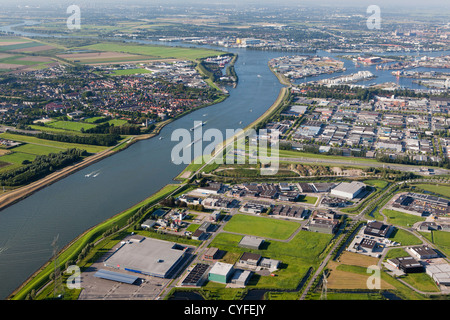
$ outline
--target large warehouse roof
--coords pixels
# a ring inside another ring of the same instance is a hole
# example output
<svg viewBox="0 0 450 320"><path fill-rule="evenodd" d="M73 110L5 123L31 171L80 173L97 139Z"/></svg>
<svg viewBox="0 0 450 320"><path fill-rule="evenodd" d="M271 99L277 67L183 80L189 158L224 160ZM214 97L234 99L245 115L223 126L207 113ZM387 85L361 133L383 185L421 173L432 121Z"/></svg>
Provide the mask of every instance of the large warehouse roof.
<svg viewBox="0 0 450 320"><path fill-rule="evenodd" d="M123 283L132 284L138 279L140 279L137 277L132 275L124 274L107 270L102 269L98 271L93 275L96 277Z"/></svg>
<svg viewBox="0 0 450 320"><path fill-rule="evenodd" d="M161 277L167 277L169 274L181 260L185 253L185 248L174 243L151 238L144 238L144 240L138 243L126 243L121 247L109 258L105 261L105 265L110 267L124 269L130 271Z"/></svg>
<svg viewBox="0 0 450 320"><path fill-rule="evenodd" d="M353 194L357 192L362 188L365 187L365 184L360 182L354 181L350 183L344 182L341 183L332 190Z"/></svg>

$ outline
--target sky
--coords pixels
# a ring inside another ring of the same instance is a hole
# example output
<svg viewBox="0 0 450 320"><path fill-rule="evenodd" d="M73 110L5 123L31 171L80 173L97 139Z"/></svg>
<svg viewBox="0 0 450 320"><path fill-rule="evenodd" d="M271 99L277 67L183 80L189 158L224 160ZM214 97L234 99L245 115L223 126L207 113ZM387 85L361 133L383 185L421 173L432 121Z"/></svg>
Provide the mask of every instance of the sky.
<svg viewBox="0 0 450 320"><path fill-rule="evenodd" d="M244 4L248 3L253 5L258 4L264 5L273 4L308 5L332 5L337 7L340 6L367 6L372 5L387 6L422 7L428 7L432 6L437 7L449 6L450 1L446 0L366 0L127 0L91 0L90 2L100 3L105 2L119 2L123 4L130 2L134 3L139 2L151 5L155 3L180 3L187 4L191 3L236 4ZM41 3L48 4L62 2L67 2L67 0L0 0L0 4L6 2L10 4L15 3L19 4L26 3L34 4ZM76 5L77 0L70 0Z"/></svg>

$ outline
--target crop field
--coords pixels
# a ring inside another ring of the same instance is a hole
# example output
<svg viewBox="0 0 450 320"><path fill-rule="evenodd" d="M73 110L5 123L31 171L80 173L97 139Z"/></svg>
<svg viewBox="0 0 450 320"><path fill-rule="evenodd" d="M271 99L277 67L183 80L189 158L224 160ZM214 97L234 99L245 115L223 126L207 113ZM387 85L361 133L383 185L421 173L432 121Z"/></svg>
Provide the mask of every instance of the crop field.
<svg viewBox="0 0 450 320"><path fill-rule="evenodd" d="M63 54L57 55L57 57L73 62L78 62L87 64L106 63L106 62L110 63L119 62L136 61L149 60L153 58L146 56L119 52L107 51L104 52L97 52L77 53L73 53Z"/></svg>
<svg viewBox="0 0 450 320"><path fill-rule="evenodd" d="M49 50L50 45L49 47L41 43L34 41L24 39L20 39L22 40L18 40L9 42L1 42L0 45L0 52L10 51L17 52L33 52L45 50Z"/></svg>
<svg viewBox="0 0 450 320"><path fill-rule="evenodd" d="M246 234L256 236L283 240L288 238L292 233L300 227L300 223L294 222L262 217L252 216L241 214L235 214L227 224L224 229L226 231Z"/></svg>
<svg viewBox="0 0 450 320"><path fill-rule="evenodd" d="M28 67L32 69L40 68L44 67L49 64L54 63L54 62L50 57L34 56L34 57L17 54L10 54L0 53L0 69L5 69L3 70L7 71L26 68ZM1 45L0 48L1 51Z"/></svg>
<svg viewBox="0 0 450 320"><path fill-rule="evenodd" d="M111 52L119 52L133 54L138 54L156 58L169 59L182 59L193 60L222 54L223 52L214 50L193 48L177 47L154 46L146 45L129 45L121 43L109 43L105 42L78 48L83 49Z"/></svg>

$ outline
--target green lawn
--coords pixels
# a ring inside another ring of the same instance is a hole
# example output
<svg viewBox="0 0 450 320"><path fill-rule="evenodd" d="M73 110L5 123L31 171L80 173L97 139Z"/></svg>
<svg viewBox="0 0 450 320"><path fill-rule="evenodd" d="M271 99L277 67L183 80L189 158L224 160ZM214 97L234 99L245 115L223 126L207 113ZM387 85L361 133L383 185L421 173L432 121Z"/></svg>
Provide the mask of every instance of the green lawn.
<svg viewBox="0 0 450 320"><path fill-rule="evenodd" d="M445 231L433 231L432 233L430 232L420 232L423 236L429 240L438 247L438 249L443 252L442 253L448 257L449 255L450 257L450 233Z"/></svg>
<svg viewBox="0 0 450 320"><path fill-rule="evenodd" d="M239 256L244 252L253 252L269 258L281 261L280 269L275 272L276 277L254 275L250 281L248 287L255 288L291 289L295 288L304 276L310 267L317 267L323 256L324 251L332 238L332 235L305 231L300 231L291 241L287 242L272 240L265 240L264 250L253 250L241 248L237 245L243 236L234 234L222 233L218 234L211 243L211 247L216 247L229 253L234 253Z"/></svg>
<svg viewBox="0 0 450 320"><path fill-rule="evenodd" d="M153 46L151 45L135 45L120 43L106 42L81 47L80 49L86 49L102 51L108 51L121 52L133 54L139 54L153 57L181 59L193 60L223 54L223 52L214 50L180 47Z"/></svg>
<svg viewBox="0 0 450 320"><path fill-rule="evenodd" d="M446 197L450 198L450 186L446 185L426 184L417 184L416 186L421 189L435 193Z"/></svg>
<svg viewBox="0 0 450 320"><path fill-rule="evenodd" d="M102 146L88 145L82 144L68 143L56 141L41 139L34 137L30 136L20 135L9 133L0 133L0 138L32 144L47 146L64 149L76 148L80 149L85 150L90 153L97 153L107 149L107 147Z"/></svg>
<svg viewBox="0 0 450 320"><path fill-rule="evenodd" d="M300 227L300 224L295 222L276 219L242 214L235 214L223 229L226 231L233 232L256 236L284 240L288 238L296 230Z"/></svg>
<svg viewBox="0 0 450 320"><path fill-rule="evenodd" d="M36 158L36 155L30 154L29 153L13 152L13 153L1 156L0 161L8 163L10 163L10 165L1 167L0 172L2 172L18 168L18 167L22 166L22 162L25 160L32 161Z"/></svg>
<svg viewBox="0 0 450 320"><path fill-rule="evenodd" d="M416 237L416 236L409 232L401 229L397 229L390 235L389 239L400 243L401 245L405 246L414 245L418 245L422 243L422 241Z"/></svg>
<svg viewBox="0 0 450 320"><path fill-rule="evenodd" d="M46 155L50 153L58 153L67 149L61 148L48 146L32 144L24 144L22 145L17 147L13 149L11 151L25 153L36 155Z"/></svg>
<svg viewBox="0 0 450 320"><path fill-rule="evenodd" d="M310 196L306 196L304 195L300 197L298 201L299 202L311 204L315 204L317 201L317 197Z"/></svg>
<svg viewBox="0 0 450 320"><path fill-rule="evenodd" d="M47 124L47 126L54 128L68 130L76 131L80 132L83 127L86 131L86 129L94 128L98 125L94 124L86 123L71 121L57 121Z"/></svg>
<svg viewBox="0 0 450 320"><path fill-rule="evenodd" d="M388 209L384 209L382 213L388 217L388 223L395 225L406 227L410 227L411 226L415 223L421 221L425 221L425 218L410 214Z"/></svg>
<svg viewBox="0 0 450 320"><path fill-rule="evenodd" d="M121 76L122 75L132 75L137 74L152 73L152 72L146 69L142 68L137 68L133 69L117 70L116 69L113 73L113 75Z"/></svg>

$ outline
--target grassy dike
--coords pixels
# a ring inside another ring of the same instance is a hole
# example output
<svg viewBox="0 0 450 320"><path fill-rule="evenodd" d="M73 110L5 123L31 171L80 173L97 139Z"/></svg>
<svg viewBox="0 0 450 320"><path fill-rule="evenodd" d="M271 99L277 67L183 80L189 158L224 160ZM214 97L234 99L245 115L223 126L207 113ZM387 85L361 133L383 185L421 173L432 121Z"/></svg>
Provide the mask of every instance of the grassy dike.
<svg viewBox="0 0 450 320"><path fill-rule="evenodd" d="M95 244L103 239L103 234L114 227L116 227L120 230L130 226L127 221L137 213L139 209L145 206L156 206L162 200L173 194L176 194L185 189L186 184L178 185L167 185L159 191L143 201L88 230L75 239L65 247L58 253L58 267L65 271L66 262L76 261L78 256L87 245L94 244L90 253L97 250ZM54 263L52 259L43 266L8 297L9 300L24 300L33 291L37 292L52 283L50 276L55 270ZM289 88L283 87L280 92L276 100L268 110L252 123L243 130L254 128L260 125L266 121L277 112L284 108L290 96ZM136 141L145 138L140 136L140 139L131 139L122 143L115 151L118 151ZM227 145L233 141L234 137L223 143L220 148L225 149ZM214 158L214 155L210 160L199 168L191 177L198 172Z"/></svg>

